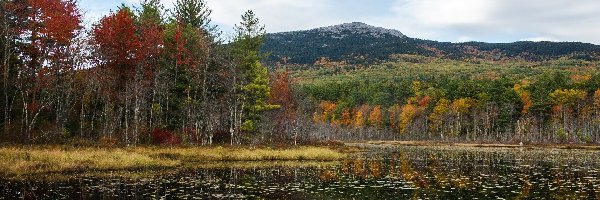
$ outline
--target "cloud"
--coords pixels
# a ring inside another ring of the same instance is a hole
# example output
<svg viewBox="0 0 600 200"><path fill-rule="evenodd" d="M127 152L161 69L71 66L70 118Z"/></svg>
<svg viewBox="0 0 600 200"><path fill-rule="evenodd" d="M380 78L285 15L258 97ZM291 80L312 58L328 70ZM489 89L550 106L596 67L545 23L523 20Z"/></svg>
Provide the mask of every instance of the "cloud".
<svg viewBox="0 0 600 200"><path fill-rule="evenodd" d="M535 42L548 41L555 41L553 42L559 41L555 39L550 37L535 37L533 38L525 38L520 41L531 41Z"/></svg>
<svg viewBox="0 0 600 200"><path fill-rule="evenodd" d="M304 0L300 1L292 0L206 0L208 6L213 11L211 16L214 23L224 26L220 28L225 29L229 29L241 21L241 15L248 10L253 10L262 23L266 25L267 31L272 32L276 32L307 29L318 27L323 25L341 22L341 20L332 20L328 13L332 8L329 6L333 0ZM175 4L176 0L164 0L163 4L170 9Z"/></svg>
<svg viewBox="0 0 600 200"><path fill-rule="evenodd" d="M600 4L595 0L580 0L576 2L569 0L530 0L526 1L518 0L397 0L392 10L396 14L381 18L388 26L401 28L410 36L449 41L459 41L464 38L494 42L509 42L517 40L545 38L551 40L590 42L600 44L600 17L597 13L600 11ZM392 23L397 20L403 23Z"/></svg>
<svg viewBox="0 0 600 200"><path fill-rule="evenodd" d="M209 7L213 10L212 20L226 32L230 32L233 26L241 20L241 16L247 9L253 9L269 32L303 30L349 22L359 21L378 26L397 29L411 37L456 42L470 40L493 42L509 42L521 40L542 38L559 41L579 41L600 44L600 3L596 0L494 0L328 0L206 0ZM97 18L122 3L137 4L139 0L118 0L114 1L82 0L81 5L88 9L91 14ZM163 0L163 4L168 8L172 8L176 0Z"/></svg>

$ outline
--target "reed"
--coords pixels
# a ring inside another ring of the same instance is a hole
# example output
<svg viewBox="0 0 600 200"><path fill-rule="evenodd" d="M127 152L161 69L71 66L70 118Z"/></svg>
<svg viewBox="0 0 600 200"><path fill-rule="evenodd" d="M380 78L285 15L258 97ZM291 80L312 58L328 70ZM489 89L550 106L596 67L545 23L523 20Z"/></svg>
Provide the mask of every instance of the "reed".
<svg viewBox="0 0 600 200"><path fill-rule="evenodd" d="M243 147L176 147L172 148L160 147L110 148L77 148L61 146L55 147L45 146L41 147L6 147L0 148L0 174L7 175L17 175L36 174L54 172L79 172L117 170L150 169L157 168L171 168L185 166L196 162L212 162L229 161L233 162L242 161L333 161L345 158L345 154L328 148L318 147L300 147L280 149L260 148L255 149Z"/></svg>

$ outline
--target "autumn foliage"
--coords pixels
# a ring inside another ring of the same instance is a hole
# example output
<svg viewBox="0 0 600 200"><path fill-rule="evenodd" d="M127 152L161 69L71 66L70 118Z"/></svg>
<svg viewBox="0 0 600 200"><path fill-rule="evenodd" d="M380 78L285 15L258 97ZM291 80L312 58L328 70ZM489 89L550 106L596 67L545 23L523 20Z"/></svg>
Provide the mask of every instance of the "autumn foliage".
<svg viewBox="0 0 600 200"><path fill-rule="evenodd" d="M133 18L133 14L127 8L123 8L113 14L102 18L98 24L93 29L94 44L98 45L98 51L99 65L106 70L107 76L102 77L112 86L114 90L125 86L127 81L133 78L135 70L135 66L142 57L139 52L142 46Z"/></svg>

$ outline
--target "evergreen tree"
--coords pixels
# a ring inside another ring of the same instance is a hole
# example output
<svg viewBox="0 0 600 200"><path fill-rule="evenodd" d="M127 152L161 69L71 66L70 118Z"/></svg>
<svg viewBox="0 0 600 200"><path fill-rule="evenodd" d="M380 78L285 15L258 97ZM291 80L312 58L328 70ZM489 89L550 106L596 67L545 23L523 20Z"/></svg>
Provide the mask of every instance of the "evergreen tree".
<svg viewBox="0 0 600 200"><path fill-rule="evenodd" d="M198 28L204 30L208 34L215 35L217 31L217 26L211 25L211 20L210 16L213 11L207 7L205 0L177 0L173 13L175 20L193 27Z"/></svg>
<svg viewBox="0 0 600 200"><path fill-rule="evenodd" d="M243 122L241 130L251 132L256 130L261 114L265 111L275 108L276 106L268 104L267 101L270 95L270 88L268 85L268 75L267 68L261 65L262 56L260 53L260 48L264 40L265 28L260 24L253 11L249 10L242 17L241 23L235 27L236 31L236 35L234 39L234 51L236 55L240 60L239 67L244 76L242 80L241 87L243 103L242 108L244 112Z"/></svg>

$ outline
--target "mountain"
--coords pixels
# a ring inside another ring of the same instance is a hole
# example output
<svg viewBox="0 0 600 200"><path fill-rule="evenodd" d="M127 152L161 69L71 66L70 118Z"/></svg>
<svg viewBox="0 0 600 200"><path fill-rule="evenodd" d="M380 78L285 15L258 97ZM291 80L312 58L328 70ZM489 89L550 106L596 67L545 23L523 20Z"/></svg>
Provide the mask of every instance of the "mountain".
<svg viewBox="0 0 600 200"><path fill-rule="evenodd" d="M358 58L365 60L381 60L386 59L393 54L411 54L442 57L454 59L462 59L476 57L494 59L499 59L503 57L517 57L529 60L543 60L566 56L576 56L586 59L591 59L593 55L600 51L600 46L586 43L574 42L531 42L525 41L510 43L487 43L479 42L453 43L411 38L396 30L381 28L358 22L354 22L308 30L267 34L263 48L263 52L271 52L269 61L277 61L287 57L291 63L306 64L314 63L319 58L324 57L334 60L354 60Z"/></svg>

